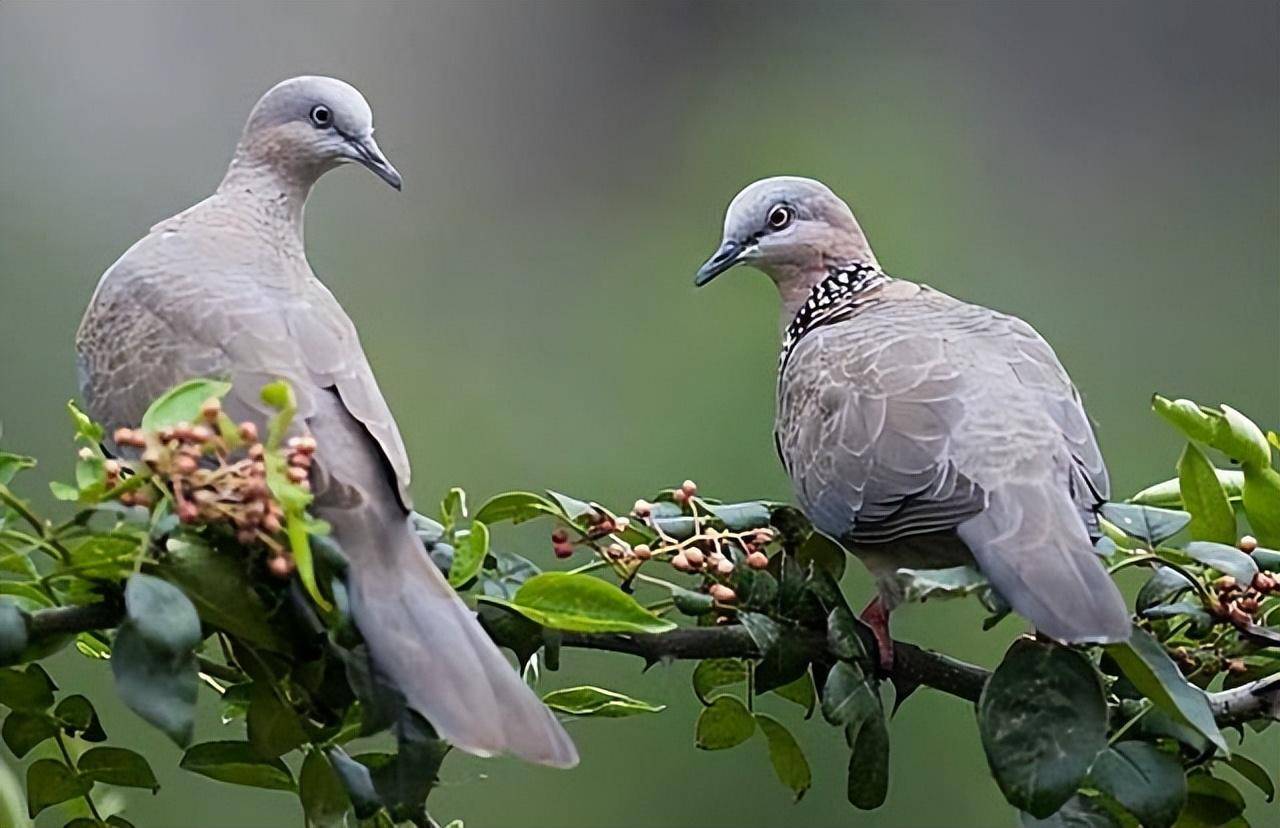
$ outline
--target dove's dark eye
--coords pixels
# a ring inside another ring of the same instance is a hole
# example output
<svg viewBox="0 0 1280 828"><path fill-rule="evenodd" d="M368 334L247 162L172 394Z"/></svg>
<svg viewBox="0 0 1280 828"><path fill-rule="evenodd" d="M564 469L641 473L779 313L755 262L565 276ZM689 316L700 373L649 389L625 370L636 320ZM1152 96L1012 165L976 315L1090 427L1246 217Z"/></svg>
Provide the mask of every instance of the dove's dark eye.
<svg viewBox="0 0 1280 828"><path fill-rule="evenodd" d="M767 221L769 229L775 231L783 229L790 225L794 219L795 214L791 207L784 204L780 204L773 207L768 214Z"/></svg>
<svg viewBox="0 0 1280 828"><path fill-rule="evenodd" d="M327 106L321 105L317 105L310 111L310 119L315 126L322 129L330 127L333 119L331 110Z"/></svg>

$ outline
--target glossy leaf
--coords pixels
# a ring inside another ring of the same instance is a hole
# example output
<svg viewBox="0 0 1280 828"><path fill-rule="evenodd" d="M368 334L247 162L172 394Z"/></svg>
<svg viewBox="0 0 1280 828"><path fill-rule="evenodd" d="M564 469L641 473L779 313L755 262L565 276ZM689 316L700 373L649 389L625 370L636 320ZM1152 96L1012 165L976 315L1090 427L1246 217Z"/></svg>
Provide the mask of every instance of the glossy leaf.
<svg viewBox="0 0 1280 828"><path fill-rule="evenodd" d="M149 789L154 793L159 790L160 786L148 762L142 755L130 750L114 747L94 747L82 754L77 761L77 767L82 775L94 781L115 785Z"/></svg>
<svg viewBox="0 0 1280 828"><path fill-rule="evenodd" d="M543 496L534 493L517 491L500 494L490 499L475 513L474 520L490 525L505 521L517 524L545 514L556 515L558 511L553 503Z"/></svg>
<svg viewBox="0 0 1280 828"><path fill-rule="evenodd" d="M1188 556L1224 574L1230 575L1242 584L1249 585L1258 571L1258 565L1250 556L1232 545L1202 541L1188 543L1182 551Z"/></svg>
<svg viewBox="0 0 1280 828"><path fill-rule="evenodd" d="M813 531L796 552L796 559L802 568L812 567L826 571L837 581L842 578L846 567L847 553L839 544L819 532Z"/></svg>
<svg viewBox="0 0 1280 828"><path fill-rule="evenodd" d="M657 713L665 709L665 705L656 705L605 689L589 686L580 686L553 691L543 696L542 701L553 710L580 717L618 718L647 713Z"/></svg>
<svg viewBox="0 0 1280 828"><path fill-rule="evenodd" d="M1184 507L1179 478L1172 478L1145 488L1128 499L1129 503L1173 509L1181 509ZM1242 496L1243 473L1239 470L1214 468L1215 477L1231 502L1239 502Z"/></svg>
<svg viewBox="0 0 1280 828"><path fill-rule="evenodd" d="M988 587L988 580L972 566L958 566L953 568L930 570L898 569L890 576L879 583L898 603L917 602L933 599L962 597Z"/></svg>
<svg viewBox="0 0 1280 828"><path fill-rule="evenodd" d="M674 629L675 623L659 617L640 606L632 597L613 585L588 575L562 572L545 572L530 578L517 592L513 600L508 603L487 597L482 600L508 605L532 620L549 628L580 632L656 633Z"/></svg>
<svg viewBox="0 0 1280 828"><path fill-rule="evenodd" d="M198 542L170 539L166 545L165 565L158 572L168 581L179 587L195 607L200 619L212 626L225 631L257 647L277 652L288 652L288 647L268 618L266 609L255 588L244 559L228 550L217 550Z"/></svg>
<svg viewBox="0 0 1280 828"><path fill-rule="evenodd" d="M338 776L324 755L319 750L311 750L306 755L299 774L299 797L303 807L307 828L345 828L345 814L349 807L349 798Z"/></svg>
<svg viewBox="0 0 1280 828"><path fill-rule="evenodd" d="M817 705L817 697L812 676L807 669L801 676L789 683L773 690L776 695L793 703L805 710L805 718L810 717Z"/></svg>
<svg viewBox="0 0 1280 828"><path fill-rule="evenodd" d="M751 713L738 698L727 695L715 697L709 706L703 708L697 720L695 732L695 743L698 748L706 750L719 750L733 747L749 739L756 729L756 722Z"/></svg>
<svg viewBox="0 0 1280 828"><path fill-rule="evenodd" d="M92 782L80 776L60 761L49 759L40 759L33 763L27 770L27 787L28 813L33 818L47 808L84 795L92 788Z"/></svg>
<svg viewBox="0 0 1280 828"><path fill-rule="evenodd" d="M9 669L0 669L0 704L13 710L28 712L42 712L51 707L54 701L53 692L55 688L45 671L37 665L30 665L25 670Z"/></svg>
<svg viewBox="0 0 1280 828"><path fill-rule="evenodd" d="M1235 540L1236 518L1226 491L1218 478L1216 470L1201 450L1193 443L1188 443L1178 463L1179 486L1183 508L1193 516L1187 528L1192 538L1199 541L1210 541L1228 544Z"/></svg>
<svg viewBox="0 0 1280 828"><path fill-rule="evenodd" d="M762 502L754 501L741 503L715 505L706 503L706 509L722 522L728 530L738 532L770 526L770 511L767 505Z"/></svg>
<svg viewBox="0 0 1280 828"><path fill-rule="evenodd" d="M1167 828L1175 822L1185 803L1187 794L1186 781L1181 763L1174 755L1161 750L1152 743L1132 740L1118 743L1100 753L1089 773L1089 779L1092 786L1110 796L1141 821L1145 828Z"/></svg>
<svg viewBox="0 0 1280 828"><path fill-rule="evenodd" d="M777 720L765 714L758 713L754 714L756 724L767 739L771 764L778 779L793 792L795 801L799 801L812 785L812 773L802 750L790 732Z"/></svg>
<svg viewBox="0 0 1280 828"><path fill-rule="evenodd" d="M187 750L180 763L181 768L217 780L239 785L278 790L294 790L295 786L289 769L277 758L263 758L248 742L232 741L215 741L197 744Z"/></svg>
<svg viewBox="0 0 1280 828"><path fill-rule="evenodd" d="M1106 650L1136 689L1176 720L1191 726L1226 754L1230 753L1224 738L1215 721L1203 691L1187 682L1160 643L1144 630L1135 628L1128 642L1109 645Z"/></svg>
<svg viewBox="0 0 1280 828"><path fill-rule="evenodd" d="M1218 411L1184 399L1170 400L1155 394L1152 401L1153 409L1190 438L1207 444L1245 465L1263 465L1269 462L1269 447L1265 437L1259 428L1236 410L1223 404Z"/></svg>
<svg viewBox="0 0 1280 828"><path fill-rule="evenodd" d="M704 705L710 704L710 693L716 689L744 682L748 676L749 664L742 659L732 658L715 658L700 661L693 671L692 682L695 694Z"/></svg>
<svg viewBox="0 0 1280 828"><path fill-rule="evenodd" d="M36 746L57 734L58 728L56 724L48 715L40 713L28 713L20 711L14 711L9 713L0 729L0 736L16 758L21 759Z"/></svg>
<svg viewBox="0 0 1280 828"><path fill-rule="evenodd" d="M250 700L246 717L246 728L248 741L263 758L274 758L290 752L307 741L307 735L296 713L278 697L276 690L269 681L255 681L250 691Z"/></svg>
<svg viewBox="0 0 1280 828"><path fill-rule="evenodd" d="M1095 799L1075 794L1061 809L1042 820L1024 812L1020 814L1020 828L1122 828L1121 823Z"/></svg>
<svg viewBox="0 0 1280 828"><path fill-rule="evenodd" d="M106 740L106 734L95 710L87 697L78 694L64 697L54 709L54 716L69 734L75 734L87 742L101 742Z"/></svg>
<svg viewBox="0 0 1280 828"><path fill-rule="evenodd" d="M1274 801L1276 796L1276 783L1271 774L1266 768L1241 754L1235 753L1225 761L1228 765L1262 792L1269 803Z"/></svg>
<svg viewBox="0 0 1280 828"><path fill-rule="evenodd" d="M1178 571L1169 567L1159 567L1151 576L1139 591L1135 604L1136 609L1141 612L1149 608L1173 599L1192 588L1192 583Z"/></svg>
<svg viewBox="0 0 1280 828"><path fill-rule="evenodd" d="M821 706L823 717L828 723L838 726L859 726L870 717L883 714L874 679L869 679L857 664L841 661L831 668L824 686Z"/></svg>
<svg viewBox="0 0 1280 828"><path fill-rule="evenodd" d="M1076 792L1098 753L1106 746L1107 708L1101 680L1091 662L1081 654L1056 644L1021 639L1015 642L984 688L978 706L978 725L988 762L999 787L1011 805L1042 819L1054 813Z"/></svg>
<svg viewBox="0 0 1280 828"><path fill-rule="evenodd" d="M456 588L461 587L477 575L489 553L490 535L487 525L475 519L471 524L464 538L460 537L454 555L448 578L450 584Z"/></svg>
<svg viewBox="0 0 1280 828"><path fill-rule="evenodd" d="M1258 539L1264 546L1280 548L1280 473L1267 466L1245 467L1245 479L1242 502L1251 529Z"/></svg>
<svg viewBox="0 0 1280 828"><path fill-rule="evenodd" d="M1140 539L1152 546L1158 545L1179 532L1191 521L1191 515L1184 511L1158 508L1131 504L1106 503L1100 508L1101 515L1126 534Z"/></svg>
<svg viewBox="0 0 1280 828"><path fill-rule="evenodd" d="M193 379L171 388L151 404L143 416L141 425L144 430L152 431L174 426L182 422L193 423L198 421L201 408L205 402L211 398L221 398L231 390L231 383L208 379Z"/></svg>
<svg viewBox="0 0 1280 828"><path fill-rule="evenodd" d="M846 741L851 750L847 776L847 798L852 805L863 810L872 810L881 806L887 797L889 774L890 744L886 721L877 696L875 713L845 726Z"/></svg>

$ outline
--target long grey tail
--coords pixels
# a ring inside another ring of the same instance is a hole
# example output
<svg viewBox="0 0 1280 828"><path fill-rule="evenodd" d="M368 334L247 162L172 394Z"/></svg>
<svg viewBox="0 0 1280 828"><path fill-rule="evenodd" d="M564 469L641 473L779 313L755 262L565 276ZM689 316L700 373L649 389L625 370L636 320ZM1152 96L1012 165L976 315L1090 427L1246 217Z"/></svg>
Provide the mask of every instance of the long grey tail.
<svg viewBox="0 0 1280 828"><path fill-rule="evenodd" d="M1033 624L1040 633L1066 643L1107 643L1128 640L1131 629L1130 615L1121 595L1093 548L1081 515L1066 494L1049 479L1042 482L1007 484L990 492L986 510L958 526L957 533L974 554L978 567L1012 608Z"/></svg>
<svg viewBox="0 0 1280 828"><path fill-rule="evenodd" d="M511 754L528 761L556 767L573 767L579 759L575 745L552 713L527 686L423 550L407 519L381 522L368 513L352 509L334 529L351 560L349 579L353 615L377 668L390 677L412 708L431 723L440 736L462 750L480 756Z"/></svg>

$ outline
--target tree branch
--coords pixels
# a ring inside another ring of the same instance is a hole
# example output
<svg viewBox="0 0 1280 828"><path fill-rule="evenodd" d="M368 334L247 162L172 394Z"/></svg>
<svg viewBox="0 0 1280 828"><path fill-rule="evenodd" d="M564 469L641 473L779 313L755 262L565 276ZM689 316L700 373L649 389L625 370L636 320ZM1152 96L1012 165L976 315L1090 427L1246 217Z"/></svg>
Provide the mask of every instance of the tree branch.
<svg viewBox="0 0 1280 828"><path fill-rule="evenodd" d="M629 654L654 662L666 659L693 660L722 657L759 658L761 654L745 628L738 626L707 628L682 628L659 634L562 633L561 646ZM976 704L990 674L988 670L906 642L894 642L895 657L891 677L900 684L925 686ZM1240 725L1250 720L1270 718L1280 720L1280 673L1230 690L1206 694L1218 725L1225 727ZM40 610L31 614L29 632L32 637L107 629L117 626L123 618L123 608L117 604L106 602L96 604ZM823 635L801 630L799 643L820 659L833 660Z"/></svg>

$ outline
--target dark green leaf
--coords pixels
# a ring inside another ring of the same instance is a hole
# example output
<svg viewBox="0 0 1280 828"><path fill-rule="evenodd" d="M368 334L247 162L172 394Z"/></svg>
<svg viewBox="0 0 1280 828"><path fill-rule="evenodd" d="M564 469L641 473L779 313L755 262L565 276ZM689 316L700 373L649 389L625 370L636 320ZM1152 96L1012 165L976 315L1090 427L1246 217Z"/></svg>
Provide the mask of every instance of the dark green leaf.
<svg viewBox="0 0 1280 828"><path fill-rule="evenodd" d="M775 694L798 705L805 710L805 717L808 718L814 711L817 701L813 680L807 669L800 677L787 684L772 690Z"/></svg>
<svg viewBox="0 0 1280 828"><path fill-rule="evenodd" d="M1188 543L1182 551L1188 556L1224 574L1230 575L1243 585L1249 585L1258 570L1258 566L1250 556L1232 545L1202 541Z"/></svg>
<svg viewBox="0 0 1280 828"><path fill-rule="evenodd" d="M1260 569L1269 572L1280 572L1280 551L1258 547L1250 554Z"/></svg>
<svg viewBox="0 0 1280 828"><path fill-rule="evenodd" d="M733 586L737 595L739 608L767 611L772 609L777 598L778 584L773 575L764 570L755 570L747 566L739 565L734 572Z"/></svg>
<svg viewBox="0 0 1280 828"><path fill-rule="evenodd" d="M1143 630L1135 628L1129 641L1108 646L1107 651L1137 690L1174 718L1193 727L1225 753L1230 752L1223 736L1216 724L1203 692L1185 680L1160 643Z"/></svg>
<svg viewBox="0 0 1280 828"><path fill-rule="evenodd" d="M555 502L566 517L572 521L576 521L580 518L590 515L596 514L598 510L589 503L554 491L546 492Z"/></svg>
<svg viewBox="0 0 1280 828"><path fill-rule="evenodd" d="M542 702L553 710L582 717L620 718L639 714L660 712L665 709L665 705L656 705L626 696L615 692L592 686L581 686L553 691L543 696Z"/></svg>
<svg viewBox="0 0 1280 828"><path fill-rule="evenodd" d="M752 715L741 701L735 697L727 695L721 695L712 700L711 704L702 710L697 720L695 744L698 748L706 750L717 750L731 748L749 739L756 729L756 722Z"/></svg>
<svg viewBox="0 0 1280 828"><path fill-rule="evenodd" d="M1176 477L1146 488L1129 498L1128 502L1143 505L1175 509L1181 509L1183 505L1180 482ZM1237 470L1215 469L1216 479L1223 488L1230 501L1237 502L1241 499L1243 484L1243 473Z"/></svg>
<svg viewBox="0 0 1280 828"><path fill-rule="evenodd" d="M793 792L796 801L802 798L812 784L811 770L802 750L790 732L777 720L764 714L756 713L753 717L767 740L771 763L778 779Z"/></svg>
<svg viewBox="0 0 1280 828"><path fill-rule="evenodd" d="M274 758L288 753L307 741L307 736L296 713L281 701L273 687L266 681L255 681L252 686L247 714L247 737L249 742L263 758Z"/></svg>
<svg viewBox="0 0 1280 828"><path fill-rule="evenodd" d="M747 612L738 614L738 619L750 635L758 650L763 655L767 655L777 644L782 630L777 623L767 616L759 613Z"/></svg>
<svg viewBox="0 0 1280 828"><path fill-rule="evenodd" d="M704 615L712 611L714 607L714 599L707 593L693 591L677 586L671 586L671 597L677 610L686 615L695 616Z"/></svg>
<svg viewBox="0 0 1280 828"><path fill-rule="evenodd" d="M140 573L131 577L126 585L125 594L127 621L147 645L165 654L184 654L198 646L203 637L197 612L191 602L180 589L158 578Z"/></svg>
<svg viewBox="0 0 1280 828"><path fill-rule="evenodd" d="M159 790L160 786L146 759L138 753L126 749L111 747L95 747L82 754L76 763L82 775L94 781L115 785L150 789L153 793Z"/></svg>
<svg viewBox="0 0 1280 828"><path fill-rule="evenodd" d="M545 572L530 578L517 592L514 600L509 603L486 597L481 600L506 604L532 620L549 628L579 632L608 632L645 633L664 632L676 626L673 622L660 618L642 607L630 596L614 585L588 575L563 572Z"/></svg>
<svg viewBox="0 0 1280 828"><path fill-rule="evenodd" d="M770 525L770 511L767 505L761 502L746 502L742 503L714 505L706 503L706 508L731 531L740 532L752 529L763 528Z"/></svg>
<svg viewBox="0 0 1280 828"><path fill-rule="evenodd" d="M1167 828L1175 822L1184 805L1187 793L1185 776L1181 763L1171 754L1163 751L1151 743L1139 741L1123 741L1099 753L1089 773L1090 783L1097 789L1110 796L1141 821L1146 828Z"/></svg>
<svg viewBox="0 0 1280 828"><path fill-rule="evenodd" d="M54 716L70 734L77 734L87 742L104 742L107 737L96 712L88 698L79 694L66 697L59 702L54 710Z"/></svg>
<svg viewBox="0 0 1280 828"><path fill-rule="evenodd" d="M37 665L30 665L24 672L12 668L0 669L0 704L12 709L27 712L43 712L53 705L53 690L56 689L42 668Z"/></svg>
<svg viewBox="0 0 1280 828"><path fill-rule="evenodd" d="M1188 530L1192 538L1199 541L1211 541L1230 544L1235 540L1236 520L1228 495L1218 477L1218 473L1204 454L1194 443L1188 443L1178 463L1179 487L1183 508L1193 515Z"/></svg>
<svg viewBox="0 0 1280 828"><path fill-rule="evenodd" d="M82 796L92 788L92 782L79 776L75 772L60 761L49 759L40 759L33 763L27 770L27 794L29 815L33 818L48 807Z"/></svg>
<svg viewBox="0 0 1280 828"><path fill-rule="evenodd" d="M704 705L710 704L710 694L713 690L726 686L731 686L745 681L748 674L748 663L742 659L730 658L715 658L700 661L693 671L692 681L695 694Z"/></svg>
<svg viewBox="0 0 1280 828"><path fill-rule="evenodd" d="M1057 811L1077 790L1098 753L1106 746L1107 708L1101 681L1092 663L1083 655L1056 644L1021 639L1015 642L984 688L978 706L978 723L984 749L996 780L1009 804L1042 819Z"/></svg>
<svg viewBox="0 0 1280 828"><path fill-rule="evenodd" d="M345 814L350 806L349 798L338 776L324 755L317 750L311 750L306 755L299 776L299 797L303 806L307 828L345 828Z"/></svg>
<svg viewBox="0 0 1280 828"><path fill-rule="evenodd" d="M813 531L796 552L797 563L803 568L812 567L826 571L837 581L843 577L846 564L846 552L839 544L819 532Z"/></svg>
<svg viewBox="0 0 1280 828"><path fill-rule="evenodd" d="M460 533L448 578L450 584L456 588L462 586L476 576L489 552L490 535L487 526L476 519L471 524L464 538Z"/></svg>
<svg viewBox="0 0 1280 828"><path fill-rule="evenodd" d="M875 714L845 726L846 741L851 749L847 778L847 797L850 803L861 810L872 810L883 804L887 796L889 769L889 735L882 709L877 698L877 709Z"/></svg>
<svg viewBox="0 0 1280 828"><path fill-rule="evenodd" d="M1190 522L1192 516L1185 511L1173 510L1130 504L1105 503L1100 509L1102 516L1128 535L1142 539L1152 546L1158 545L1174 535Z"/></svg>
<svg viewBox="0 0 1280 828"><path fill-rule="evenodd" d="M1236 788L1226 781L1201 773L1189 775L1187 782L1187 803L1176 824L1177 828L1216 828L1226 826L1244 812L1246 805L1244 798Z"/></svg>
<svg viewBox="0 0 1280 828"><path fill-rule="evenodd" d="M16 758L21 759L35 746L52 737L58 732L57 726L49 716L41 713L29 713L14 711L7 716L0 731L0 736Z"/></svg>
<svg viewBox="0 0 1280 828"><path fill-rule="evenodd" d="M793 635L780 634L774 646L764 654L754 667L755 693L761 694L776 690L798 680L806 674L811 660L810 650Z"/></svg>
<svg viewBox="0 0 1280 828"><path fill-rule="evenodd" d="M349 757L340 747L328 748L326 753L339 780L351 801L356 818L363 819L370 817L382 807L382 802L373 784L372 777L368 766Z"/></svg>
<svg viewBox="0 0 1280 828"><path fill-rule="evenodd" d="M13 602L0 602L0 666L17 663L28 646L29 616Z"/></svg>
<svg viewBox="0 0 1280 828"><path fill-rule="evenodd" d="M194 423L198 421L201 407L209 398L222 398L232 389L230 383L206 379L194 379L175 386L152 403L143 416L141 425L144 430L152 431L174 426L182 422Z"/></svg>
<svg viewBox="0 0 1280 828"><path fill-rule="evenodd" d="M1159 567L1152 575L1139 591L1135 604L1136 608L1139 612L1170 600L1175 597L1192 588L1192 584L1179 572L1169 567Z"/></svg>
<svg viewBox="0 0 1280 828"><path fill-rule="evenodd" d="M544 514L558 514L558 509L546 498L535 493L518 491L500 494L490 499L476 512L474 520L490 525L505 521L517 524Z"/></svg>
<svg viewBox="0 0 1280 828"><path fill-rule="evenodd" d="M214 741L194 745L186 751L180 763L181 768L217 780L239 785L278 790L294 790L295 786L289 769L278 759L263 758L248 742L230 741Z"/></svg>
<svg viewBox="0 0 1280 828"><path fill-rule="evenodd" d="M838 726L859 726L869 718L882 715L882 708L874 680L867 678L857 664L841 661L834 666L829 673L823 689L822 704L822 715L828 723Z"/></svg>
<svg viewBox="0 0 1280 828"><path fill-rule="evenodd" d="M288 652L288 648L268 619L266 610L254 586L243 559L224 550L217 550L198 542L172 539L166 544L167 552L164 566L159 570L165 579L180 588L195 607L199 616L205 623L229 633L257 647L277 652Z"/></svg>
<svg viewBox="0 0 1280 828"><path fill-rule="evenodd" d="M482 625L496 643L511 650L517 657L518 666L522 669L532 657L544 644L544 632L542 626L521 614L508 605L482 601L477 604L478 614Z"/></svg>
<svg viewBox="0 0 1280 828"><path fill-rule="evenodd" d="M409 713L395 725L398 750L395 755L379 754L356 756L357 761L368 761L372 780L379 797L392 817L398 821L413 821L416 825L425 820L425 799L437 781L439 767L449 748L447 744L435 738L429 726L419 716Z"/></svg>
<svg viewBox="0 0 1280 828"><path fill-rule="evenodd" d="M1265 795L1267 802L1274 801L1276 794L1276 784L1268 770L1256 762L1236 752L1225 762Z"/></svg>
<svg viewBox="0 0 1280 828"><path fill-rule="evenodd" d="M845 607L836 607L829 613L827 628L827 643L832 653L840 659L869 663L869 656L864 645L862 637L858 630L864 624Z"/></svg>
<svg viewBox="0 0 1280 828"><path fill-rule="evenodd" d="M1020 824L1022 828L1121 828L1121 823L1098 802L1093 799L1077 794L1070 799L1063 807L1053 814L1041 820L1024 812L1020 814Z"/></svg>

